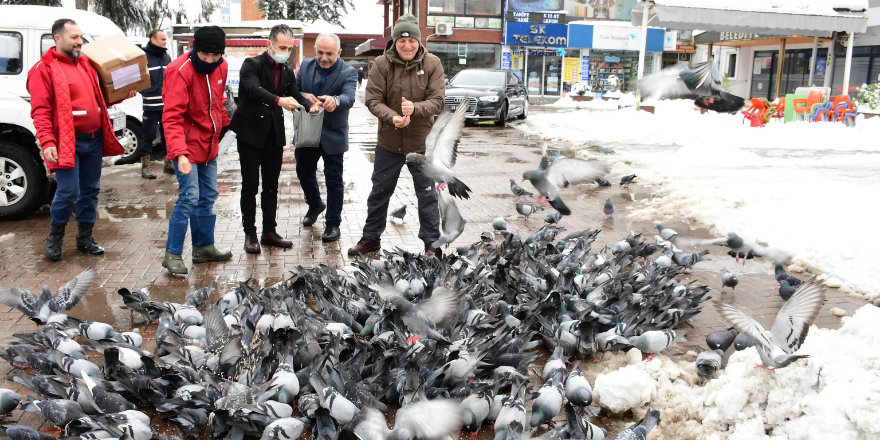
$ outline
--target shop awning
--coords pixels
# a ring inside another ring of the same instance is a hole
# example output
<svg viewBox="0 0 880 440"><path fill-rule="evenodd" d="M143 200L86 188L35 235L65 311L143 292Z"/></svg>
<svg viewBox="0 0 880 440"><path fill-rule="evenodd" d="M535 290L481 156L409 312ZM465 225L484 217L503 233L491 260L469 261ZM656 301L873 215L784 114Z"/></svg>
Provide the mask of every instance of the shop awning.
<svg viewBox="0 0 880 440"><path fill-rule="evenodd" d="M755 33L769 35L792 35L830 37L833 31L842 31L860 33L866 31L868 18L865 12L836 11L832 9L805 9L771 8L768 1L766 9L760 2L712 2L708 0L656 0L654 4L649 25L674 29L695 29L713 31ZM641 26L643 6L632 9L632 24Z"/></svg>
<svg viewBox="0 0 880 440"><path fill-rule="evenodd" d="M355 50L355 56L378 56L384 53L386 47L392 36L375 39L370 39L357 46Z"/></svg>

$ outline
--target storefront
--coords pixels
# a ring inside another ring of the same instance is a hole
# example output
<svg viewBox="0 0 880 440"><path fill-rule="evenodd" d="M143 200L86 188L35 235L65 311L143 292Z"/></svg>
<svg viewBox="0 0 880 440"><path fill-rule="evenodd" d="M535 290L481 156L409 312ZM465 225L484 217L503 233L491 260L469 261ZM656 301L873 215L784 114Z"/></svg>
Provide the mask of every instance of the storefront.
<svg viewBox="0 0 880 440"><path fill-rule="evenodd" d="M568 26L564 24L546 24L527 22L518 22L506 21L505 26L504 45L502 49L502 68L507 67L525 83L531 96L561 96L566 81L572 82L575 74L572 69L580 64L580 52L576 49L568 49ZM558 18L560 14L540 14L544 15L554 15Z"/></svg>

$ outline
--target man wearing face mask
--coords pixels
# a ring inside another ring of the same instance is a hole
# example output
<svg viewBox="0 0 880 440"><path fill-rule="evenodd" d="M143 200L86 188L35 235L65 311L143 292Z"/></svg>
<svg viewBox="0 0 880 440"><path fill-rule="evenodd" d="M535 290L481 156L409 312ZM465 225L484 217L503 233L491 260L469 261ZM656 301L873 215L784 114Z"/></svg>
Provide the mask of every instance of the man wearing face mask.
<svg viewBox="0 0 880 440"><path fill-rule="evenodd" d="M283 148L286 143L282 109L293 110L303 106L317 112L321 105L313 105L299 91L293 70L286 63L294 46L294 33L288 25L280 24L271 28L266 51L255 57L248 58L243 62L240 72L239 103L232 120L231 128L237 135L238 150L242 177L242 187L240 203L245 240L244 248L247 253L256 254L261 252L260 245L287 248L292 247L292 242L282 237L276 230L277 190L282 161ZM256 197L262 176L261 204L262 216L262 233L258 242L256 224Z"/></svg>
<svg viewBox="0 0 880 440"><path fill-rule="evenodd" d="M223 101L228 66L222 56L226 47L225 33L218 26L204 26L195 31L192 49L179 57L166 66L162 96L164 104L162 124L165 128L167 155L175 167L179 190L178 199L170 217L165 256L162 265L173 274L187 274L187 269L182 260L183 246L188 226L191 230L193 263L230 260L233 256L229 250L218 250L213 242L216 216L213 212L213 205L219 194L217 182L217 159L220 140L228 128L229 120Z"/></svg>

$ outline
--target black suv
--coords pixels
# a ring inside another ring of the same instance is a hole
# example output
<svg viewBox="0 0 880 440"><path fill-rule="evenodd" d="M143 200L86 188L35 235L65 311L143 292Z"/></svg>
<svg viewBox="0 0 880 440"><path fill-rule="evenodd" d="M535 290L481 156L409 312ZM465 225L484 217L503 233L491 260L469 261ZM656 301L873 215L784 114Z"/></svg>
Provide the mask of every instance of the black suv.
<svg viewBox="0 0 880 440"><path fill-rule="evenodd" d="M469 109L466 117L468 121L493 120L497 126L504 126L507 120L513 116L524 119L528 116L528 95L527 90L517 77L509 71L496 69L465 69L458 73L449 83L446 88L445 105L447 109L454 111L467 95Z"/></svg>

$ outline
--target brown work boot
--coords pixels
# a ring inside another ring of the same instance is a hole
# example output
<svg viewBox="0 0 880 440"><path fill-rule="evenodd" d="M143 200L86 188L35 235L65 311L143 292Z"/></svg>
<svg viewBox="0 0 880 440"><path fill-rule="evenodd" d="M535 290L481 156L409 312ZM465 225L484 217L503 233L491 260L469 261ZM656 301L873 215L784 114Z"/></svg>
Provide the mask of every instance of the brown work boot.
<svg viewBox="0 0 880 440"><path fill-rule="evenodd" d="M163 171L165 174L169 174L174 175L175 173L175 169L173 165L172 161L166 158L165 160L164 158L164 166Z"/></svg>
<svg viewBox="0 0 880 440"><path fill-rule="evenodd" d="M244 250L249 254L257 254L261 253L261 249L260 244L257 240L257 237L255 233L251 234L246 234L246 240L244 246Z"/></svg>
<svg viewBox="0 0 880 440"><path fill-rule="evenodd" d="M142 178L147 179L157 179L153 172L150 157L149 155L141 157L141 174Z"/></svg>
<svg viewBox="0 0 880 440"><path fill-rule="evenodd" d="M348 249L348 255L356 255L380 250L381 246L380 242L369 238L364 237L353 247Z"/></svg>
<svg viewBox="0 0 880 440"><path fill-rule="evenodd" d="M278 234L274 231L264 231L259 242L263 245L267 246L271 246L283 248L288 248L292 247L292 242L283 238Z"/></svg>

